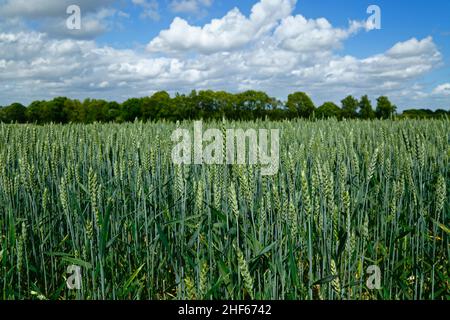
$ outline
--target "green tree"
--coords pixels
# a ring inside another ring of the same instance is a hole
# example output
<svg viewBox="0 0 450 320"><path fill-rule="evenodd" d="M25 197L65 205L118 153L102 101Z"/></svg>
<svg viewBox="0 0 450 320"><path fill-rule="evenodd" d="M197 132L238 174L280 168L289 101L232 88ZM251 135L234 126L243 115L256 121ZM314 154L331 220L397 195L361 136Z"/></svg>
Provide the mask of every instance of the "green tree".
<svg viewBox="0 0 450 320"><path fill-rule="evenodd" d="M44 110L46 101L33 101L26 109L26 118L28 123L36 123L41 124L45 122L45 119L43 119Z"/></svg>
<svg viewBox="0 0 450 320"><path fill-rule="evenodd" d="M382 96L377 99L377 101L376 116L381 119L388 119L394 115L396 111L397 107L391 103L387 96Z"/></svg>
<svg viewBox="0 0 450 320"><path fill-rule="evenodd" d="M358 105L358 100L352 96L350 95L349 95L341 101L342 107L342 116L343 118L352 119L357 117L358 115L357 111Z"/></svg>
<svg viewBox="0 0 450 320"><path fill-rule="evenodd" d="M69 123L86 123L86 112L85 107L79 100L75 100L67 99L64 103L64 112Z"/></svg>
<svg viewBox="0 0 450 320"><path fill-rule="evenodd" d="M145 120L157 120L163 118L168 119L174 116L174 111L176 111L172 109L172 103L170 95L165 91L160 91L155 93L149 98L144 98L142 105L142 115Z"/></svg>
<svg viewBox="0 0 450 320"><path fill-rule="evenodd" d="M359 117L362 119L374 119L375 117L375 113L372 107L371 101L370 100L367 95L364 95L361 99L359 103Z"/></svg>
<svg viewBox="0 0 450 320"><path fill-rule="evenodd" d="M298 117L309 118L314 114L315 108L314 104L310 97L306 93L302 92L296 92L289 95L286 105L289 111L293 116Z"/></svg>
<svg viewBox="0 0 450 320"><path fill-rule="evenodd" d="M198 111L198 117L204 119L206 119L214 116L214 114L217 110L217 106L216 99L214 91L208 90L204 90L206 91L199 91L197 96L196 97L196 107Z"/></svg>
<svg viewBox="0 0 450 320"><path fill-rule="evenodd" d="M241 118L245 119L250 120L257 118L263 118L266 113L266 110L269 109L272 103L273 99L268 96L265 92L250 90L244 92L237 95L238 108L241 112Z"/></svg>
<svg viewBox="0 0 450 320"><path fill-rule="evenodd" d="M142 103L142 99L136 98L132 98L127 100L122 104L121 113L121 120L125 121L126 122L131 122L135 120L136 118L140 119L142 115L141 110Z"/></svg>
<svg viewBox="0 0 450 320"><path fill-rule="evenodd" d="M106 122L112 122L119 121L120 119L120 104L114 101L110 102L108 102L106 108L106 112L105 116L106 118Z"/></svg>
<svg viewBox="0 0 450 320"><path fill-rule="evenodd" d="M108 105L107 101L103 100L93 99L94 100L89 100L89 102L86 106L87 116L87 122L91 123L96 122L107 122L107 109Z"/></svg>
<svg viewBox="0 0 450 320"><path fill-rule="evenodd" d="M353 118L372 119L376 117L386 119L396 114L396 107L384 96L378 98L375 112L367 95L363 96L360 101L351 96L347 96L342 102L342 109L332 102L326 102L316 110L313 102L305 92L297 92L290 94L285 104L261 91L250 90L235 94L222 91L203 90L198 92L193 90L189 95L177 93L173 99L166 91L157 92L150 97L129 99L121 104L113 101L109 102L104 100L86 99L82 102L64 97L58 97L48 101L34 101L26 108L18 103L4 107L0 107L0 122L27 122L40 124L49 122L62 123L74 122L78 123L134 121L136 119L155 121L163 118L171 121L189 119L220 119L224 117L231 120L247 120L262 119L281 120L296 117L310 118L314 116L318 118ZM450 110L413 109L404 111L399 118L442 118L450 116Z"/></svg>
<svg viewBox="0 0 450 320"><path fill-rule="evenodd" d="M44 116L43 117L43 121L47 123L49 122L60 123L67 123L68 121L68 117L66 113L65 112L65 102L69 99L65 97L57 97L52 100L45 103L43 112Z"/></svg>
<svg viewBox="0 0 450 320"><path fill-rule="evenodd" d="M1 121L8 123L26 123L27 119L26 118L26 107L19 103L14 103L9 106L2 108L1 111L2 115L1 116Z"/></svg>
<svg viewBox="0 0 450 320"><path fill-rule="evenodd" d="M339 119L341 118L341 110L335 103L331 102L326 102L318 108L316 112L316 118L322 119L325 118L334 118L332 117Z"/></svg>
<svg viewBox="0 0 450 320"><path fill-rule="evenodd" d="M238 119L237 104L237 99L236 95L223 91L219 91L215 93L217 105L218 112L216 116L218 119L222 119L224 117L228 119Z"/></svg>

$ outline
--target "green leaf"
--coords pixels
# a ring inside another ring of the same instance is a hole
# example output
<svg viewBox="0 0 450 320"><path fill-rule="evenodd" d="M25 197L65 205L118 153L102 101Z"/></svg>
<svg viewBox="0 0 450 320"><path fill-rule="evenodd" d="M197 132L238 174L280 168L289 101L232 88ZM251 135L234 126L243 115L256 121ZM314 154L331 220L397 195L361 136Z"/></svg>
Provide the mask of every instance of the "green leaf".
<svg viewBox="0 0 450 320"><path fill-rule="evenodd" d="M270 251L277 243L279 241L274 241L274 242L267 246L263 249L261 251L258 255L259 256L263 255Z"/></svg>
<svg viewBox="0 0 450 320"><path fill-rule="evenodd" d="M449 234L450 234L450 228L446 227L444 224L440 223L433 219L433 223L435 224L446 233Z"/></svg>
<svg viewBox="0 0 450 320"><path fill-rule="evenodd" d="M412 228L409 228L399 233L399 234L395 239L395 241L397 241L405 237L414 231L415 229L411 227Z"/></svg>
<svg viewBox="0 0 450 320"><path fill-rule="evenodd" d="M187 217L182 219L174 220L164 223L164 226L168 226L174 224L176 224L184 222L198 218L202 216L203 215L195 215L193 216Z"/></svg>
<svg viewBox="0 0 450 320"><path fill-rule="evenodd" d="M126 282L124 286L125 291L126 290L134 280L145 265L146 264L142 264L131 276Z"/></svg>
<svg viewBox="0 0 450 320"><path fill-rule="evenodd" d="M75 265L89 269L90 268L92 268L92 265L88 262L84 261L80 259L75 258L67 256L63 256L62 259L62 260L72 264Z"/></svg>
<svg viewBox="0 0 450 320"><path fill-rule="evenodd" d="M326 284L331 282L338 277L336 276L338 275L330 275L328 276L323 278L317 281L312 284L313 286L315 285L319 285Z"/></svg>

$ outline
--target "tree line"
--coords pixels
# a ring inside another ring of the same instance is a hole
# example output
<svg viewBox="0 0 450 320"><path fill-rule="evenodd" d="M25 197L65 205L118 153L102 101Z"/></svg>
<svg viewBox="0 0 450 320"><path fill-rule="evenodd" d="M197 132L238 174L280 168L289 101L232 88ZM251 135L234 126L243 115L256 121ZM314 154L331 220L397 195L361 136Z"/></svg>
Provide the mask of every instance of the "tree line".
<svg viewBox="0 0 450 320"><path fill-rule="evenodd" d="M404 111L401 115L397 114L397 107L385 96L377 97L375 107L367 95L358 99L350 95L343 99L340 106L332 102L326 102L317 107L305 92L296 92L289 95L287 101L284 102L269 96L264 92L251 90L235 94L222 91L215 91L207 90L198 92L194 90L189 94L176 94L173 98L165 91L157 92L151 96L139 98L132 98L120 103L95 99L87 99L83 101L61 97L48 101L33 101L28 107L18 103L14 103L8 106L0 107L0 122L9 123L35 123L39 124L50 123L128 122L136 120L149 121L165 120L174 121L180 120L211 119L249 120L262 119L278 120L298 118L317 119L331 118L344 119L388 119L393 117L410 118L436 118L450 116L450 110L441 110L433 111L425 109Z"/></svg>

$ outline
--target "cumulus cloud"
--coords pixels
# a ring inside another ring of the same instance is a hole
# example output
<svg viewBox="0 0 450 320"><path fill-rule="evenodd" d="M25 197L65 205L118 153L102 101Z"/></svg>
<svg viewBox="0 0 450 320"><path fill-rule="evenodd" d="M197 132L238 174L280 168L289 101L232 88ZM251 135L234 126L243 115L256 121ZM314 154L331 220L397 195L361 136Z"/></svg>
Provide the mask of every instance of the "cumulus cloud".
<svg viewBox="0 0 450 320"><path fill-rule="evenodd" d="M126 17L123 12L110 8L101 8L97 12L84 14L81 21L81 29L68 29L66 26L66 20L58 18L49 18L41 19L41 23L40 30L54 37L61 38L69 37L79 39L92 39L114 28L113 18L122 18Z"/></svg>
<svg viewBox="0 0 450 320"><path fill-rule="evenodd" d="M365 23L353 21L347 29L333 28L326 18L312 19L307 20L304 16L298 15L296 16L290 16L283 19L275 31L274 36L280 44L282 48L294 51L301 52L323 50L327 51L339 48L341 47L343 41L360 30L365 27Z"/></svg>
<svg viewBox="0 0 450 320"><path fill-rule="evenodd" d="M254 5L251 11L250 17L245 17L236 7L230 11L221 19L214 19L203 27L193 26L183 19L178 17L174 19L169 29L161 31L159 35L148 44L147 49L151 52L183 51L190 50L197 51L201 53L213 53L221 51L227 51L239 48L251 42L256 40L274 27L280 19L289 16L295 6L296 0L262 0Z"/></svg>
<svg viewBox="0 0 450 320"><path fill-rule="evenodd" d="M394 46L388 51L388 55L394 57L400 56L401 57L411 56L415 56L419 54L427 54L431 48L431 50L435 49L432 37L428 37L421 41L420 41L415 38L413 38L405 42L399 43Z"/></svg>
<svg viewBox="0 0 450 320"><path fill-rule="evenodd" d="M112 92L115 99L122 100L122 94L140 95L150 91L154 85L166 88L165 83L173 85L177 78L191 79L195 71L183 62L176 59L162 58L149 58L144 54L139 54L133 50L117 49L106 46L99 47L94 41L88 40L60 39L49 38L46 34L37 32L0 33L0 95L3 99L22 100L42 99L43 93L49 97L60 95L66 95L74 97L84 97L100 95L104 92L110 97Z"/></svg>
<svg viewBox="0 0 450 320"><path fill-rule="evenodd" d="M450 83L445 83L438 86L433 90L433 94L437 95L446 96L450 96Z"/></svg>

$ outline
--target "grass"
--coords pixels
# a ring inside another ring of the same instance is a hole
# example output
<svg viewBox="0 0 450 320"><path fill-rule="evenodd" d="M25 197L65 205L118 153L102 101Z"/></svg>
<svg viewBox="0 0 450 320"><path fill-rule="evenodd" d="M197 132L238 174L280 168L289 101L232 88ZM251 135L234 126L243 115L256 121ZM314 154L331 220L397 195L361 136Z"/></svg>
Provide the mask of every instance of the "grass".
<svg viewBox="0 0 450 320"><path fill-rule="evenodd" d="M261 176L258 166L201 165L175 166L171 161L171 134L177 125L171 123L90 125L0 125L0 299L450 299L449 238L450 120L406 121L328 121L313 122L299 121L226 123L227 128L280 128L280 171L273 177ZM66 269L71 265L81 266L82 285L80 290L68 290ZM367 287L367 268L374 265L381 269L381 289L372 290ZM222 128L222 123L210 123L204 126ZM179 127L191 128L193 124L186 122Z"/></svg>

